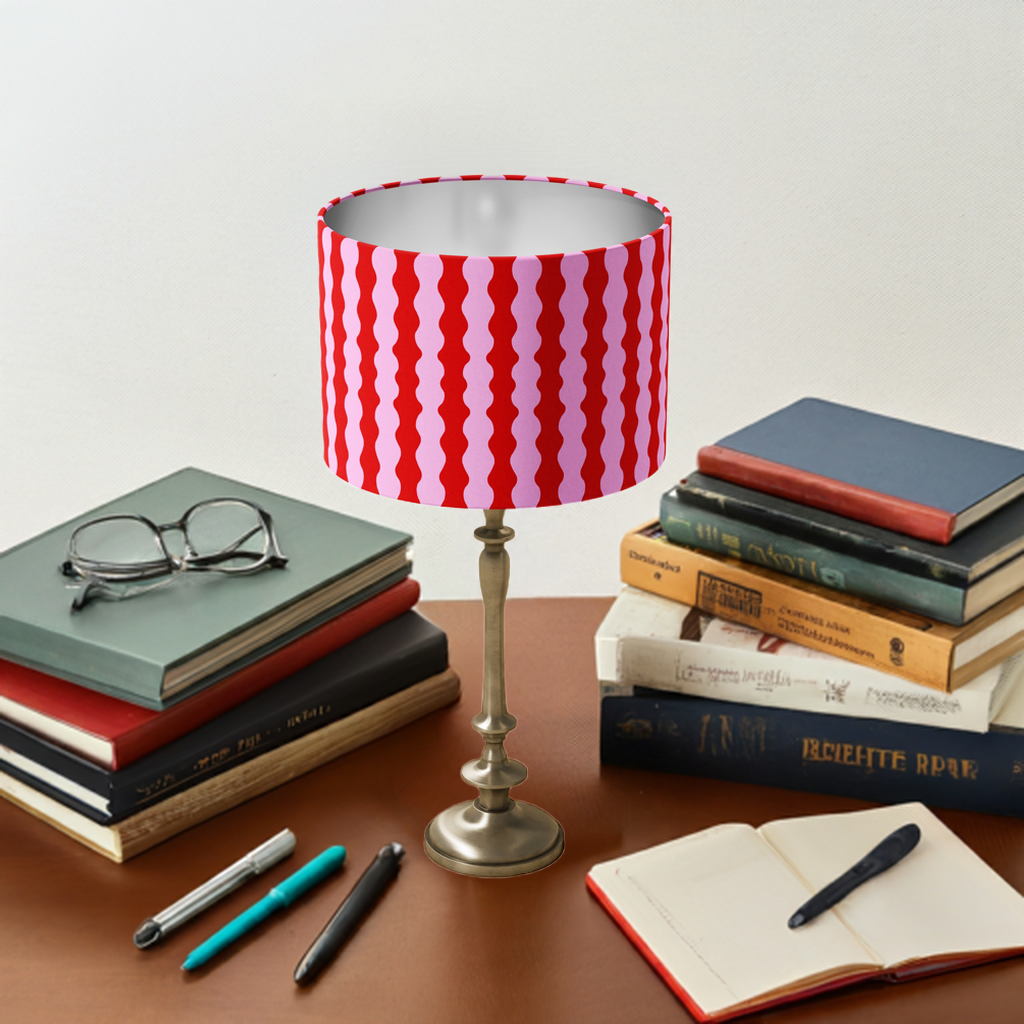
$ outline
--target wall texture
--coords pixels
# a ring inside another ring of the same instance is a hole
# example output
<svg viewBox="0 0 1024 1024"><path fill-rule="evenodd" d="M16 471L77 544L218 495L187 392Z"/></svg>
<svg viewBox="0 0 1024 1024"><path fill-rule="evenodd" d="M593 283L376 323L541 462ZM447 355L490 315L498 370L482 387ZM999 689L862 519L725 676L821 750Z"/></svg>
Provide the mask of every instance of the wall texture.
<svg viewBox="0 0 1024 1024"><path fill-rule="evenodd" d="M585 178L638 189L668 204L674 217L668 459L658 475L628 493L576 506L511 514L512 595L611 594L617 587L617 544L626 529L656 515L659 494L692 467L695 449L806 393L1024 447L1022 128L1024 9L1016 0L825 0L620 2L585 0L331 2L8 2L0 13L0 550L181 465L191 464L410 530L416 537L416 573L427 597L475 597L478 514L419 508L363 494L333 478L320 459L316 212L338 194L386 181L437 174L523 173Z"/></svg>

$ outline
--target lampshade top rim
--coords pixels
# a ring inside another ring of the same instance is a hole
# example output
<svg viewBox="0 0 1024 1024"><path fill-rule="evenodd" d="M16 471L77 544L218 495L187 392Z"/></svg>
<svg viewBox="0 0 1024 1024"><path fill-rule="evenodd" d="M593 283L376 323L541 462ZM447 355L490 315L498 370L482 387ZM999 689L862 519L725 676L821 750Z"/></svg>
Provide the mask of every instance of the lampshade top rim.
<svg viewBox="0 0 1024 1024"><path fill-rule="evenodd" d="M326 205L319 214L326 228L340 237L379 248L434 257L471 258L541 258L612 249L637 243L663 229L670 220L669 211L660 203L642 194L593 182L556 178L466 176L461 178L416 179L354 191ZM576 186L559 190L558 185Z"/></svg>

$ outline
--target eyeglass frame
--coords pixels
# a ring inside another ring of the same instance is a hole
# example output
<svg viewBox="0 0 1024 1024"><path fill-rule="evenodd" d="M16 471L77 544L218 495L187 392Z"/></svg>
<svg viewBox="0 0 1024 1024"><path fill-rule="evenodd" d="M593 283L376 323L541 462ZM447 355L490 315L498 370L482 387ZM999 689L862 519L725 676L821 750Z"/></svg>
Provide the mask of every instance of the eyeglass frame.
<svg viewBox="0 0 1024 1024"><path fill-rule="evenodd" d="M117 594L118 599L129 598L164 585L185 572L217 572L227 575L250 575L266 567L283 568L289 559L281 552L270 513L255 503L243 498L221 497L202 500L192 505L177 521L160 525L144 515L133 513L117 513L88 520L73 529L67 545L67 559L58 567L61 574L84 583L72 603L73 612L82 609L98 590L113 584L159 579L149 586L143 586L124 594ZM81 532L100 523L126 519L141 523L151 531L154 540L163 554L162 558L132 563L112 562L85 558L75 553L75 540ZM209 555L199 555L192 546L186 527L187 520L199 509L226 504L244 505L256 513L258 524L226 548ZM186 553L180 556L172 553L165 542L164 535L173 531L181 533ZM254 535L261 528L265 538L262 552L238 551L239 546ZM235 558L253 559L252 565L225 566L218 563Z"/></svg>

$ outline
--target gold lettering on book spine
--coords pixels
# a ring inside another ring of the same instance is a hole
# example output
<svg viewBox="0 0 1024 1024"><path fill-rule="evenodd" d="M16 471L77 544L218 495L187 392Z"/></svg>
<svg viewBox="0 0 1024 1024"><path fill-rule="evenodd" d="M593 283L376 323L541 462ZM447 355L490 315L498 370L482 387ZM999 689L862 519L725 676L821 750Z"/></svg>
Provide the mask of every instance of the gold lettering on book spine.
<svg viewBox="0 0 1024 1024"><path fill-rule="evenodd" d="M807 763L829 763L863 769L869 773L878 770L904 772L912 769L914 775L932 778L947 778L965 781L977 781L980 777L980 765L973 759L921 752L909 753L905 750L850 743L839 743L805 736L802 741L802 762Z"/></svg>
<svg viewBox="0 0 1024 1024"><path fill-rule="evenodd" d="M767 719L754 715L736 716L722 713L714 714L701 715L697 753L717 757L757 760L767 751Z"/></svg>
<svg viewBox="0 0 1024 1024"><path fill-rule="evenodd" d="M868 745L827 741L812 737L804 737L802 741L802 759L804 763L826 762L865 769L869 773L876 770L885 770L903 772L907 771L907 754L906 750L877 747Z"/></svg>
<svg viewBox="0 0 1024 1024"><path fill-rule="evenodd" d="M933 778L946 777L957 779L977 781L979 774L979 766L975 760L919 753L916 756L916 774Z"/></svg>

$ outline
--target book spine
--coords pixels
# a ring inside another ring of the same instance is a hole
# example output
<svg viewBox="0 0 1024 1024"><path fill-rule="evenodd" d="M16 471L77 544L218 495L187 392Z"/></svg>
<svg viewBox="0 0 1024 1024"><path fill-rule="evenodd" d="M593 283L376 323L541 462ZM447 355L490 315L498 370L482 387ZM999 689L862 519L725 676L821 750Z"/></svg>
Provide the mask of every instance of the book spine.
<svg viewBox="0 0 1024 1024"><path fill-rule="evenodd" d="M964 624L965 589L947 582L864 561L853 555L826 548L809 541L730 516L728 512L693 504L673 490L661 496L660 523L667 537L675 542L733 557L835 590L854 594L879 603L913 612L955 625Z"/></svg>
<svg viewBox="0 0 1024 1024"><path fill-rule="evenodd" d="M128 819L117 828L125 859L140 853L172 835L270 790L360 747L385 736L457 700L460 692L460 680L456 673L449 669L303 737L293 744L270 751L239 769L205 781L193 789L171 797L151 814L141 814Z"/></svg>
<svg viewBox="0 0 1024 1024"><path fill-rule="evenodd" d="M782 638L940 690L951 690L954 644L931 620L893 611L884 616L864 601L843 595L843 601L824 589L797 579L790 583L765 568L751 566L669 541L658 529L656 536L649 529L630 532L622 541L620 552L620 574L623 582Z"/></svg>
<svg viewBox="0 0 1024 1024"><path fill-rule="evenodd" d="M717 445L699 449L697 460L699 470L703 473L864 522L940 544L947 544L952 539L957 517L947 512L807 472Z"/></svg>
<svg viewBox="0 0 1024 1024"><path fill-rule="evenodd" d="M896 677L835 658L797 657L726 647L704 642L636 636L627 636L608 641L614 648L603 657L604 664L617 666L612 678L598 674L602 681L626 687L652 688L737 703L854 717L883 717L894 721L983 733L990 727L991 693L962 688L950 693L904 683Z"/></svg>
<svg viewBox="0 0 1024 1024"><path fill-rule="evenodd" d="M759 708L694 697L646 691L629 696L607 696L602 699L600 717L600 755L602 764L780 787L886 803L920 801L932 806L1024 817L1024 735L1007 733L978 734L870 719L860 719L773 708Z"/></svg>

